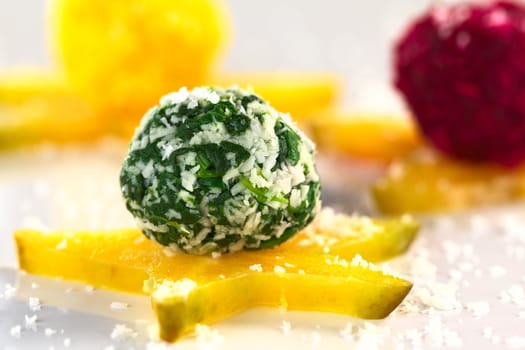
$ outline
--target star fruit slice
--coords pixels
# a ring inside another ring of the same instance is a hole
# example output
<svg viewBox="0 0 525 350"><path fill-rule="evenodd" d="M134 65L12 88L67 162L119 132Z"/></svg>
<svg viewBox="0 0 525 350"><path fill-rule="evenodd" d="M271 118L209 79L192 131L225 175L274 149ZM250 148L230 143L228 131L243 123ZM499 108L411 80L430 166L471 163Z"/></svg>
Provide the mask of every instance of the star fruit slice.
<svg viewBox="0 0 525 350"><path fill-rule="evenodd" d="M134 229L76 232L21 230L15 232L20 267L29 273L57 277L84 282L95 286L129 292L151 294L153 308L158 319L161 339L173 342L183 334L192 331L196 324L216 322L253 306L281 306L293 310L321 311L347 314L362 318L373 319L384 318L399 304L411 289L412 283L371 268L366 261L354 257L357 247L384 245L380 248L362 249L363 254L376 258L389 257L405 250L416 235L419 226L411 219L376 222L367 218L346 217L347 227L341 227L343 219L340 215L329 230L323 230L323 223L318 223L315 228L301 232L292 240L274 249L255 251L244 251L218 257L167 254L164 248L144 238L140 232ZM390 233L404 242L400 243L385 238ZM338 254L326 254L327 250ZM342 235L336 233L341 228Z"/></svg>
<svg viewBox="0 0 525 350"><path fill-rule="evenodd" d="M314 114L321 111L334 106L341 91L341 85L338 77L331 73L319 72L284 71L278 72L256 72L234 73L236 72L222 73L212 78L212 83L224 86L238 85L243 88L251 87L258 94L275 108L281 112L288 113L298 122L303 126L307 123Z"/></svg>
<svg viewBox="0 0 525 350"><path fill-rule="evenodd" d="M525 198L525 166L515 169L502 168L495 165L479 164L471 164L447 158L430 150L421 150L410 154L391 164L387 174L373 186L372 193L377 209L381 212L387 214L420 213L431 213L447 211L461 211L471 208L502 204Z"/></svg>
<svg viewBox="0 0 525 350"><path fill-rule="evenodd" d="M100 135L102 123L96 119L88 105L72 92L71 88L67 84L64 77L55 72L41 69L20 69L0 74L0 147L5 147L45 140L60 142L88 140Z"/></svg>
<svg viewBox="0 0 525 350"><path fill-rule="evenodd" d="M356 158L377 160L383 162L388 162L416 148L421 143L412 122L405 116L398 116L351 113L331 110L318 115L315 119L311 120L310 131L313 138L319 150L326 152L341 154Z"/></svg>

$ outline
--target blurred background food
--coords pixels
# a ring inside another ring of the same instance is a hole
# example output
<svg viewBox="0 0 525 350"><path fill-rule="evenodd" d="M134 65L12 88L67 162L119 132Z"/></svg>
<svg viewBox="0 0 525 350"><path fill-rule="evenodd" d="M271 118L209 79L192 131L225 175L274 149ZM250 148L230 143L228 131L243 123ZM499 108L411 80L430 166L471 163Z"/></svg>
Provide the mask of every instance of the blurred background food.
<svg viewBox="0 0 525 350"><path fill-rule="evenodd" d="M16 66L30 86L31 72L24 72L24 66L37 66L39 70L49 70L48 75L58 74L73 94L84 100L92 110L93 118L101 120L105 129L121 131L128 136L144 113L161 95L185 85L190 86L207 84L251 86L278 109L290 113L298 122L313 117L320 111L342 105L374 111L401 111L401 105L389 86L389 44L403 24L402 18L426 5L426 1L413 2L410 6L399 3L391 17L379 19L367 15L372 11L372 6L362 6L359 13L342 1L329 7L293 1L249 5L237 0L227 1L208 0L171 2L162 0L145 3L141 1L116 1L95 6L90 2L81 0L40 2L24 0L20 4L0 3L1 17L0 32L7 34L0 37L0 69L10 71ZM24 25L12 20L24 16ZM366 34L368 40L357 40L360 34ZM302 8L300 17L295 13L298 6ZM33 79L40 80L38 71ZM0 83L10 84L2 79ZM45 90L45 82L40 87Z"/></svg>
<svg viewBox="0 0 525 350"><path fill-rule="evenodd" d="M131 1L91 2L84 0L22 0L16 3L0 0L0 152L9 157L8 149L23 146L17 152L29 157L43 143L81 148L81 154L100 148L100 144L85 147L87 143L110 137L114 139L103 147L112 147L116 158L124 157L126 144L142 116L161 96L182 86L211 85L250 87L278 109L289 114L317 144L319 151L319 166L323 181L325 203L343 207L347 210L381 211L386 214L464 209L473 205L500 203L523 196L522 172L488 165L466 166L463 162L442 158L428 146L391 83L394 44L410 20L427 8L431 2L422 0L378 2L373 1L356 5L341 0L326 4L296 0L254 3L237 0ZM496 195L478 201L470 188L493 188L492 183L501 183L500 178L510 178L510 185ZM434 162L421 161L420 153L431 154ZM422 184L415 186L412 178L421 180L420 174L427 174ZM444 183L458 191L443 191ZM379 5L383 10L381 17L375 14Z"/></svg>
<svg viewBox="0 0 525 350"><path fill-rule="evenodd" d="M389 20L363 22L364 15L373 10L367 6L361 7L362 13L355 13L342 1L329 8L299 1L276 2L272 4L249 4L239 1L200 0L196 1L115 1L97 4L81 0L52 0L45 2L24 0L16 4L0 2L0 54L0 152L22 146L16 153L34 164L41 164L35 157L42 142L82 149L80 158L90 159L86 152L100 150L100 146L77 145L111 136L121 140L103 144L114 148L115 158L125 153L125 146L143 114L164 94L182 86L213 85L250 87L278 109L291 115L308 134L315 136L323 153L342 154L350 169L354 166L348 155L365 161L375 171L384 168L398 150L404 152L415 145L415 133L389 85L389 43L404 21L396 14ZM370 182L369 169L363 166L363 176L350 176L344 173L327 182L326 187L338 188L342 180L349 192L362 189L363 178ZM426 2L409 6L399 3L396 12L406 14L414 12ZM397 111L371 122L370 114ZM331 159L327 157L327 173L331 173ZM395 147L385 147L385 140L396 143ZM369 40L356 40L365 32ZM300 17L295 13L299 5L303 9ZM56 159L52 163L56 169L61 162ZM344 202L351 202L345 196L340 196ZM25 18L23 24L14 18ZM358 108L366 112L353 112Z"/></svg>

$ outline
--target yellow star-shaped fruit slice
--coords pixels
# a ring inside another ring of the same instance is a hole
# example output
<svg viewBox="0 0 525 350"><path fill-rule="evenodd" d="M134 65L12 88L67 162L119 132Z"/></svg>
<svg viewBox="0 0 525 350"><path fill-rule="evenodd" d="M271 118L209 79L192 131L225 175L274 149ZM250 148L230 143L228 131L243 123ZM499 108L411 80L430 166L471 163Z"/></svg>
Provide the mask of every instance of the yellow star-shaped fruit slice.
<svg viewBox="0 0 525 350"><path fill-rule="evenodd" d="M361 253L367 258L376 260L389 258L406 250L417 233L418 225L410 219L398 220L374 221L369 218L324 214L323 219L297 235L290 241L274 249L255 251L244 251L218 257L171 254L162 247L144 238L139 230L129 229L78 232L62 231L46 232L34 230L20 230L15 233L20 267L29 273L85 282L95 286L129 292L151 294L153 308L158 319L161 339L173 342L183 334L192 330L197 323L213 323L251 307L262 306L284 307L291 310L321 311L347 314L362 318L377 319L386 317L403 299L411 289L412 283L374 268L355 253Z"/></svg>
<svg viewBox="0 0 525 350"><path fill-rule="evenodd" d="M0 147L8 147L31 142L47 140L56 142L83 141L91 139L100 135L103 129L101 120L97 119L88 104L72 92L64 77L55 71L36 69L21 69L0 73Z"/></svg>
<svg viewBox="0 0 525 350"><path fill-rule="evenodd" d="M386 214L421 213L427 213L447 211L460 211L475 207L497 205L508 203L525 198L525 165L515 169L502 168L496 165L482 164L472 164L448 158L438 154L431 150L422 150L409 154L392 163L386 175L373 186L372 193L377 209Z"/></svg>
<svg viewBox="0 0 525 350"><path fill-rule="evenodd" d="M306 126L310 119L320 112L332 107L336 104L337 100L340 95L341 85L339 78L335 74L320 72L294 71L284 71L270 72L258 71L250 72L249 71L242 73L237 72L220 73L211 78L211 83L223 86L237 85L242 88L253 88L254 92L258 94L275 108L280 111L286 113L290 113L293 119L301 124L301 126Z"/></svg>
<svg viewBox="0 0 525 350"><path fill-rule="evenodd" d="M421 143L420 139L414 126L410 119L404 116L363 113L329 110L319 114L310 121L310 133L318 148L321 152L335 153L349 156L354 158L376 160L382 162L389 162L417 148Z"/></svg>

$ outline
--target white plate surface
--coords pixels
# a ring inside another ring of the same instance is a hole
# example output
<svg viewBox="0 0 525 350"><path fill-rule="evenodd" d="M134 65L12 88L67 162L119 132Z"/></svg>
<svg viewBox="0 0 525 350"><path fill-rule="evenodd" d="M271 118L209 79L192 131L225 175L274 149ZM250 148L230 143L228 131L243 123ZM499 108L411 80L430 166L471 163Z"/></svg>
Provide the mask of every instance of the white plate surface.
<svg viewBox="0 0 525 350"><path fill-rule="evenodd" d="M390 262L389 266L414 282L414 288L400 309L384 320L368 322L344 316L320 313L292 312L276 309L257 309L246 312L185 339L175 345L173 349L351 349L408 349L453 347L466 349L525 348L525 205L518 205L463 214L422 219L425 225L414 245L406 255ZM114 140L107 140L97 145L60 150L50 146L19 150L0 155L0 276L0 346L4 349L153 349L170 347L151 339L152 314L146 298L87 288L82 285L27 275L17 271L16 256L12 239L13 230L20 227L40 225L63 229L120 227L131 225L132 221L121 203L118 185L118 171L125 148ZM29 297L38 297L42 305L39 310L29 307ZM130 306L125 310L111 309L112 302L125 302ZM116 327L124 331L113 333Z"/></svg>

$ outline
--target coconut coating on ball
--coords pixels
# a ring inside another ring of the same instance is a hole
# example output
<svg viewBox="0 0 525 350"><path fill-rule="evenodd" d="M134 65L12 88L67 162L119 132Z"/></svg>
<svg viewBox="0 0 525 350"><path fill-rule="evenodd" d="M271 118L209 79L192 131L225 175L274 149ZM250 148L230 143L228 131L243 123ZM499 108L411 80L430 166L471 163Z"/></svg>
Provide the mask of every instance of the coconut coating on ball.
<svg viewBox="0 0 525 350"><path fill-rule="evenodd" d="M459 159L477 162L492 162L507 166L516 166L525 161L525 9L519 2L497 1L498 2L463 3L451 5L437 4L409 26L397 44L394 52L395 70L395 83L414 115L423 133L436 148Z"/></svg>
<svg viewBox="0 0 525 350"><path fill-rule="evenodd" d="M270 248L284 242L312 221L320 206L320 184L314 161L314 145L294 124L288 115L278 112L255 94L235 88L228 89L200 87L189 91L184 88L161 99L160 104L147 112L132 140L120 174L121 189L128 209L136 219L139 226L147 237L174 250L194 254L223 253L246 249Z"/></svg>

